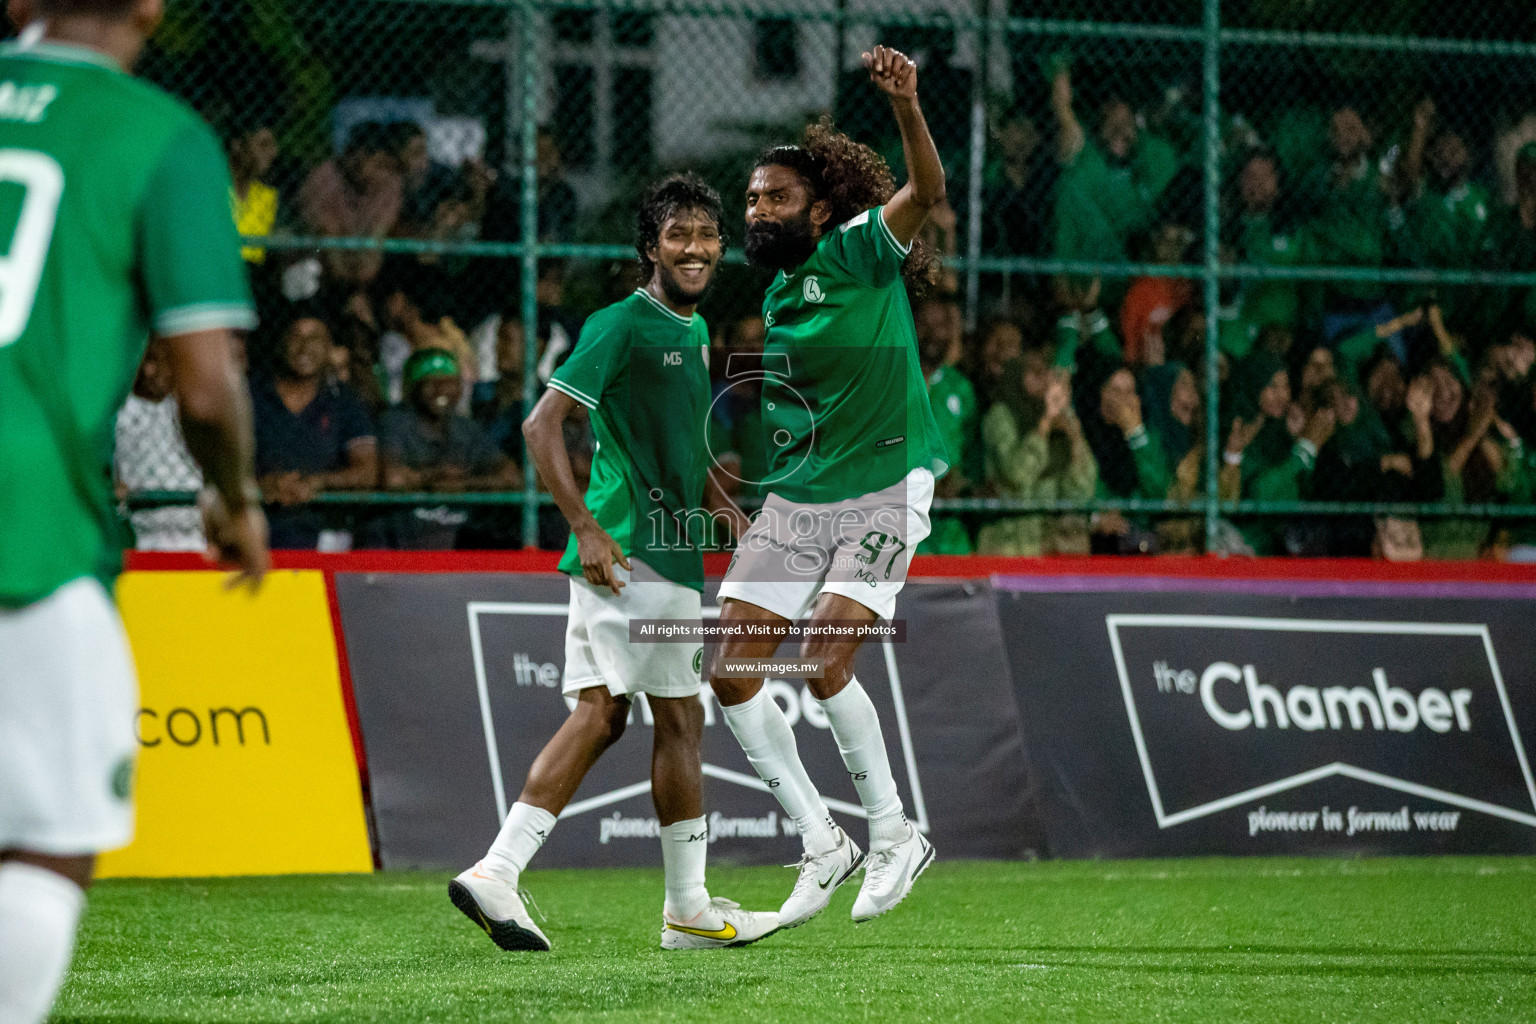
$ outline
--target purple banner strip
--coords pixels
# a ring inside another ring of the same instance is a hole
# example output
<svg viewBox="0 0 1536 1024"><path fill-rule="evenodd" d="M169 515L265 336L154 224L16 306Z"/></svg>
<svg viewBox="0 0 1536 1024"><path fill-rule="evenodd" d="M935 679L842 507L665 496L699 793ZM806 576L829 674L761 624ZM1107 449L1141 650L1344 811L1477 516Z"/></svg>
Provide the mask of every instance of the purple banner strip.
<svg viewBox="0 0 1536 1024"><path fill-rule="evenodd" d="M1467 599L1536 600L1536 584L1456 582L1392 582L1349 580L1278 580L1127 576L1057 575L1029 576L1002 575L993 577L993 585L1000 590L1020 592L1061 593L1066 592L1127 593L1192 592L1232 593L1279 596L1331 597L1456 598Z"/></svg>

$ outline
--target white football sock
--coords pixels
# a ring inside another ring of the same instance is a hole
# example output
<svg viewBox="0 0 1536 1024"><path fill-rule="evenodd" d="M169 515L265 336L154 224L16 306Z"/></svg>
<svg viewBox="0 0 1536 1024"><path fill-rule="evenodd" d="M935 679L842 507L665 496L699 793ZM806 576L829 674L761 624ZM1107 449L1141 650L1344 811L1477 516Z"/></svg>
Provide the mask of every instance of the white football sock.
<svg viewBox="0 0 1536 1024"><path fill-rule="evenodd" d="M705 868L707 856L708 834L705 817L700 817L660 827L665 877L665 897L664 910L680 923L690 920L709 906L710 898L705 883Z"/></svg>
<svg viewBox="0 0 1536 1024"><path fill-rule="evenodd" d="M793 732L781 709L764 688L743 704L722 707L724 717L757 773L766 782L786 813L796 822L807 853L818 855L837 848L836 824L801 764Z"/></svg>
<svg viewBox="0 0 1536 1024"><path fill-rule="evenodd" d="M852 678L844 689L828 699L819 701L869 819L871 852L890 847L908 836L908 828L890 766L876 709L856 678Z"/></svg>
<svg viewBox="0 0 1536 1024"><path fill-rule="evenodd" d="M510 809L497 837L481 862L483 873L516 886L521 872L543 844L554 827L556 819L549 811L523 802L516 802Z"/></svg>
<svg viewBox="0 0 1536 1024"><path fill-rule="evenodd" d="M45 1018L62 983L72 955L76 928L85 900L85 893L61 874L27 863L8 861L0 865L0 1024L37 1024Z"/></svg>

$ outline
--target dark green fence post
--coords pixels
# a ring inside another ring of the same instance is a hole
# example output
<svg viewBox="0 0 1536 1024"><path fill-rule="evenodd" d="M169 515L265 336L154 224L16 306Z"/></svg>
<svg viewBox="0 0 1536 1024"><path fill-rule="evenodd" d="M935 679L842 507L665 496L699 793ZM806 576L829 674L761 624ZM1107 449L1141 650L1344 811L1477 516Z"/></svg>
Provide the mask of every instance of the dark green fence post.
<svg viewBox="0 0 1536 1024"><path fill-rule="evenodd" d="M522 247L521 266L521 316L524 333L524 417L530 412L538 394L537 368L539 364L537 290L538 264L538 210L537 147L539 91L536 0L520 0L519 59L522 73L521 190L520 229ZM525 449L524 466L525 480L522 510L522 542L524 548L536 548L538 539L538 503L537 476L531 452Z"/></svg>
<svg viewBox="0 0 1536 1024"><path fill-rule="evenodd" d="M967 226L965 300L965 329L973 332L977 327L980 290L978 261L981 253L983 181L987 136L986 104L991 24L986 0L975 0L977 23L975 29L975 55L971 104L971 134L967 188Z"/></svg>
<svg viewBox="0 0 1536 1024"><path fill-rule="evenodd" d="M1220 285L1220 146L1220 0L1204 0L1203 89L1205 218L1204 275L1204 299L1206 319L1206 484L1205 507L1207 552L1214 547L1218 533L1219 501L1219 377L1218 360Z"/></svg>

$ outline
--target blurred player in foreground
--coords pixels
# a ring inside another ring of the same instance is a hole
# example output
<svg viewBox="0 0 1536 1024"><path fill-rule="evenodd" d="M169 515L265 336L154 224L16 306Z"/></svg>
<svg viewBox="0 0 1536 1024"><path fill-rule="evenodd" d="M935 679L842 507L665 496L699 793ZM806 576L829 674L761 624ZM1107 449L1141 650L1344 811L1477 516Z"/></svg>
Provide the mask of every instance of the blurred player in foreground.
<svg viewBox="0 0 1536 1024"><path fill-rule="evenodd" d="M778 354L788 362L787 376L766 378L762 395L764 428L769 440L769 498L741 541L719 593L725 635L710 679L727 721L752 764L801 831L805 851L796 885L780 911L781 927L795 927L825 909L836 889L864 863L865 877L851 914L856 922L880 916L899 903L934 857L932 846L905 818L875 707L852 672L861 637L815 633L831 624L861 626L892 617L912 551L927 536L935 476L948 466L926 393L903 276L926 279L933 257L911 245L932 209L944 198L945 174L918 103L916 65L899 52L878 45L862 57L873 84L889 97L900 131L910 181L898 190L883 158L823 123L808 129L804 146L779 146L762 154L746 188L746 253L750 262L779 271L764 297L765 362ZM792 622L809 612L811 619L801 657L824 659L824 676L806 680L826 716L869 821L870 859L834 822L801 762L791 728L759 677L730 676L725 661L771 657ZM734 627L775 626L769 639L729 633Z"/></svg>
<svg viewBox="0 0 1536 1024"><path fill-rule="evenodd" d="M713 189L691 174L669 177L651 188L638 211L637 247L647 284L589 318L569 359L556 372L522 428L539 473L573 530L560 569L571 576L563 691L577 702L570 716L532 764L526 783L484 859L449 883L452 902L505 950L549 950L550 942L528 914L518 890L518 878L597 759L624 731L632 694L645 694L654 719L652 792L661 828L665 882L662 948L695 949L745 945L778 930L778 914L746 912L727 899L710 897L704 883L708 833L702 805L701 645L694 643L630 643L630 619L701 620L702 547L653 530L658 523L683 521L707 502L740 533L746 519L709 476L705 432L710 402L707 328L694 308L707 289L722 255L720 199ZM589 410L598 444L585 502L578 489L560 427L578 403Z"/></svg>
<svg viewBox="0 0 1536 1024"><path fill-rule="evenodd" d="M266 529L253 476L249 398L232 356L233 332L255 322L229 209L229 177L222 146L190 109L127 74L162 15L162 0L10 0L9 16L26 29L21 42L0 48L0 232L7 234L0 269L0 1022L32 1024L45 1016L67 968L96 853L130 840L137 690L130 651L110 593L122 562L110 473L115 413L128 394L150 333L164 338L187 445L211 484L202 502L210 545L254 587L267 568Z"/></svg>

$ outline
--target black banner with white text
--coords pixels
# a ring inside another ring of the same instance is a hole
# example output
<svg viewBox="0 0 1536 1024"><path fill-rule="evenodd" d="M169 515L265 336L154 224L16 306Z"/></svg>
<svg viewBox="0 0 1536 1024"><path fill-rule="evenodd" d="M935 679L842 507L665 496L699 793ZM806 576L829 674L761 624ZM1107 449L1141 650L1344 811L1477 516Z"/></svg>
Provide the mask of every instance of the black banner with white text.
<svg viewBox="0 0 1536 1024"><path fill-rule="evenodd" d="M996 596L1035 774L1040 783L1051 855L1069 857L1234 854L1536 852L1536 788L1525 743L1536 731L1536 606L1529 600L1446 598L1425 595L1344 597L1230 592L1053 592L1036 581L1002 582Z"/></svg>
<svg viewBox="0 0 1536 1024"><path fill-rule="evenodd" d="M384 867L465 867L479 858L495 836L500 816L517 797L530 763L569 714L561 691L569 581L552 573L337 573L337 593L369 768L377 838ZM980 583L912 583L903 592L898 612L905 631L891 639L868 638L857 657L856 674L878 710L894 775L908 816L932 837L941 856L1008 858L1028 856L1042 844L1019 721L989 585ZM658 823L649 792L651 712L643 699L634 700L626 733L594 766L539 855L538 866L561 867L659 864ZM712 860L782 865L799 859L800 838L736 744L706 684L703 768ZM861 807L820 707L801 678L770 678L767 686L794 729L806 768L836 817L863 846L867 837ZM786 642L777 657L794 657L798 644ZM707 619L714 614L713 587L704 599Z"/></svg>

